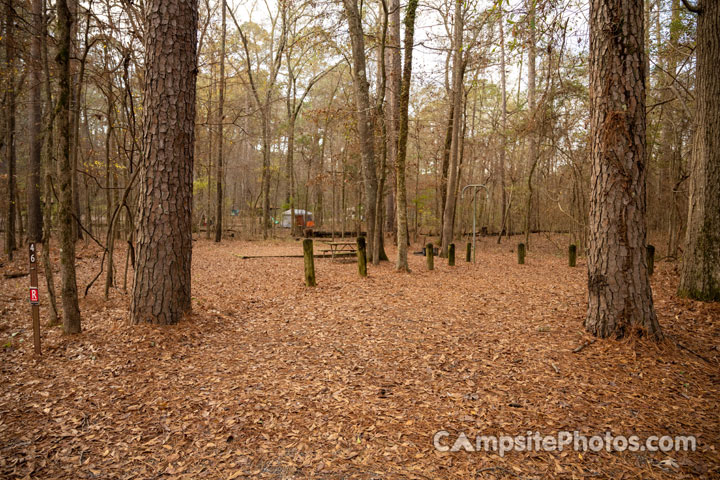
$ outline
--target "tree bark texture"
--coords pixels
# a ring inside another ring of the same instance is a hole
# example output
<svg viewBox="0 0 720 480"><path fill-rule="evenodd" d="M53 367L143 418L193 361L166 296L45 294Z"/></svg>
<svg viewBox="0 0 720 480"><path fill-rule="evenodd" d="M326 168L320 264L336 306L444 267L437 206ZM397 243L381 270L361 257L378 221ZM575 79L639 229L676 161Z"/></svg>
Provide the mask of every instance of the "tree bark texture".
<svg viewBox="0 0 720 480"><path fill-rule="evenodd" d="M696 125L695 138L693 146L686 241L679 291L681 295L703 301L720 301L720 78L717 74L718 60L720 56L720 1L706 0L701 3L697 21Z"/></svg>
<svg viewBox="0 0 720 480"><path fill-rule="evenodd" d="M15 24L15 12L12 0L7 0L5 4L5 80L6 84L5 117L5 132L6 136L5 143L5 160L7 171L7 205L5 231L5 249L8 259L12 260L14 251L17 247L16 236L16 166L15 123L16 117L15 78L15 40L14 36Z"/></svg>
<svg viewBox="0 0 720 480"><path fill-rule="evenodd" d="M226 1L222 0L221 5L222 12L221 19L221 41L220 64L219 92L218 115L218 153L216 181L216 205L215 242L220 242L222 238L223 218L223 201L224 159L223 155L224 133L224 111L225 89L225 62L226 40Z"/></svg>
<svg viewBox="0 0 720 480"><path fill-rule="evenodd" d="M33 36L31 40L31 58L29 59L31 76L30 81L30 122L31 126L27 192L28 212L28 241L38 242L42 241L42 214L40 196L42 190L41 177L42 141L43 143L42 94L41 90L42 80L41 45L44 32L42 9L42 0L32 0L32 10Z"/></svg>
<svg viewBox="0 0 720 480"><path fill-rule="evenodd" d="M448 178L448 185L443 217L442 238L440 255L446 258L448 246L453 240L453 231L456 202L456 193L458 181L460 157L459 159L463 112L462 108L464 96L463 87L463 47L462 43L463 35L463 9L464 1L456 0L455 5L453 76L453 116L452 137Z"/></svg>
<svg viewBox="0 0 720 480"><path fill-rule="evenodd" d="M377 184L377 178L375 164L375 157L369 88L366 69L365 46L360 15L356 0L343 0L345 12L347 17L352 47L353 67L353 82L355 93L356 111L356 118L362 150L361 154L363 165L365 192L365 217L367 228L368 251L373 252L374 248Z"/></svg>
<svg viewBox="0 0 720 480"><path fill-rule="evenodd" d="M588 278L589 302L585 328L598 337L621 337L637 332L659 338L661 333L654 309L646 259L645 187L646 175L646 130L643 0L592 0L590 14L590 74L592 187L589 225Z"/></svg>
<svg viewBox="0 0 720 480"><path fill-rule="evenodd" d="M57 4L58 40L58 51L56 59L59 77L58 120L60 143L59 165L60 203L59 214L61 259L61 273L62 281L61 296L63 308L63 329L65 333L81 333L81 323L75 269L75 236L73 212L73 207L71 147L70 102L71 93L70 82L70 66L71 32L74 20L68 6L67 0L59 0Z"/></svg>
<svg viewBox="0 0 720 480"><path fill-rule="evenodd" d="M175 324L191 309L191 259L192 255L191 218L195 114L197 4L196 0L152 0L148 9L145 32L146 63L143 128L144 156L139 185L137 229L136 265L131 306L131 322L138 323Z"/></svg>
<svg viewBox="0 0 720 480"><path fill-rule="evenodd" d="M396 201L397 217L398 252L397 256L396 269L400 271L409 271L407 252L408 248L408 232L406 178L406 160L408 133L408 117L410 85L412 70L412 54L414 39L415 18L419 0L409 0L405 18L405 35L404 42L405 56L403 66L403 72L400 93L400 124L399 129L398 152L395 165L396 172L396 187L397 197Z"/></svg>

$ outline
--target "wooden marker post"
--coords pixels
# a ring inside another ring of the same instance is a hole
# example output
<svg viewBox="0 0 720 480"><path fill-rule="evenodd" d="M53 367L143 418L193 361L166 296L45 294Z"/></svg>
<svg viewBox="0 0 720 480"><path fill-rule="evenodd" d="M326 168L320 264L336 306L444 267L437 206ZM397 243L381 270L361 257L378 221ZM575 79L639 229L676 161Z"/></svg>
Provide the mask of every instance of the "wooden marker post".
<svg viewBox="0 0 720 480"><path fill-rule="evenodd" d="M314 265L313 246L313 241L309 238L305 238L303 241L304 263L305 276L305 280L306 286L312 287L316 286L315 271Z"/></svg>
<svg viewBox="0 0 720 480"><path fill-rule="evenodd" d="M29 242L29 262L30 284L30 301L33 327L34 353L37 355L41 355L40 321L39 314L39 293L37 267L37 254L35 242Z"/></svg>
<svg viewBox="0 0 720 480"><path fill-rule="evenodd" d="M652 245L648 244L646 247L646 255L647 259L648 271L649 275L653 275L654 271L654 263L655 247Z"/></svg>
<svg viewBox="0 0 720 480"><path fill-rule="evenodd" d="M448 250L448 265L451 266L455 266L455 244L450 242Z"/></svg>
<svg viewBox="0 0 720 480"><path fill-rule="evenodd" d="M367 277L367 263L366 246L366 242L364 237L357 237L357 254L358 268L358 272L361 277Z"/></svg>
<svg viewBox="0 0 720 480"><path fill-rule="evenodd" d="M518 264L525 264L525 261L526 247L524 243L519 243L517 249L518 247L517 254L518 260Z"/></svg>
<svg viewBox="0 0 720 480"><path fill-rule="evenodd" d="M472 256L472 245L469 241L466 246L466 262L471 262Z"/></svg>
<svg viewBox="0 0 720 480"><path fill-rule="evenodd" d="M428 270L433 270L434 268L434 253L433 244L429 242L426 246L426 257Z"/></svg>
<svg viewBox="0 0 720 480"><path fill-rule="evenodd" d="M569 255L569 266L572 267L576 267L577 249L576 245L572 244L571 244L568 249Z"/></svg>

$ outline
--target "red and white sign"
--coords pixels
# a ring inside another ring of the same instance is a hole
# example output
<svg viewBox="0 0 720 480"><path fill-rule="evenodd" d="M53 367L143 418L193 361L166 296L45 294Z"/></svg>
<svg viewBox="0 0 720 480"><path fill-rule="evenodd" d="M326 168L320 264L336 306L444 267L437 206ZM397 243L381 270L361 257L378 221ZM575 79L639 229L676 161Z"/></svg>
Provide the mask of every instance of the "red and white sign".
<svg viewBox="0 0 720 480"><path fill-rule="evenodd" d="M30 303L34 305L40 304L39 303L39 294L38 287L30 287Z"/></svg>

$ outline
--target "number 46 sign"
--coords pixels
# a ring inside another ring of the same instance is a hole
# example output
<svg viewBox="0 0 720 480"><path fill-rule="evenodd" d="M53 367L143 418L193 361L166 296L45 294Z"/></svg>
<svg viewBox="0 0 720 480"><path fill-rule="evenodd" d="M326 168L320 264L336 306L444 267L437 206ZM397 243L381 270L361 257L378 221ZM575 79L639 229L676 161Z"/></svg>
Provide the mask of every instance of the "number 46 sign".
<svg viewBox="0 0 720 480"><path fill-rule="evenodd" d="M36 263L37 259L36 244L32 241L29 245L29 262L30 284L30 301L32 313L34 345L34 350L36 355L40 355L41 351L40 346L40 331L39 308L39 299L38 280L37 267Z"/></svg>

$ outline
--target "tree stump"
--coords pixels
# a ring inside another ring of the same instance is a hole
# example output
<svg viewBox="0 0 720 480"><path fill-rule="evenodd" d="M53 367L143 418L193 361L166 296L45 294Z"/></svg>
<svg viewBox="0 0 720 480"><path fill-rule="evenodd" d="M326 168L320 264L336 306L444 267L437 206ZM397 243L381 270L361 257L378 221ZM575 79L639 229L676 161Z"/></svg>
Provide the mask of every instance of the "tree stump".
<svg viewBox="0 0 720 480"><path fill-rule="evenodd" d="M648 269L648 273L649 275L653 275L654 269L654 265L655 247L652 245L648 244L646 247L646 254Z"/></svg>
<svg viewBox="0 0 720 480"><path fill-rule="evenodd" d="M525 261L526 247L524 243L519 243L521 244L518 244L517 252L518 264L525 264Z"/></svg>
<svg viewBox="0 0 720 480"><path fill-rule="evenodd" d="M451 266L455 266L455 245L454 243L450 243L448 247L448 265Z"/></svg>
<svg viewBox="0 0 720 480"><path fill-rule="evenodd" d="M309 238L303 240L304 265L305 275L305 282L306 286L312 287L316 286L315 271L314 265L313 248L313 240Z"/></svg>
<svg viewBox="0 0 720 480"><path fill-rule="evenodd" d="M569 266L572 267L576 267L577 249L576 245L572 244L569 247L568 251L569 255Z"/></svg>
<svg viewBox="0 0 720 480"><path fill-rule="evenodd" d="M433 270L434 268L434 251L433 244L429 242L426 246L426 254L427 264L428 270Z"/></svg>
<svg viewBox="0 0 720 480"><path fill-rule="evenodd" d="M472 245L469 241L466 246L466 262L471 262L472 256Z"/></svg>
<svg viewBox="0 0 720 480"><path fill-rule="evenodd" d="M361 277L367 277L367 263L366 246L366 242L364 237L357 237L357 254L358 268L358 272Z"/></svg>

